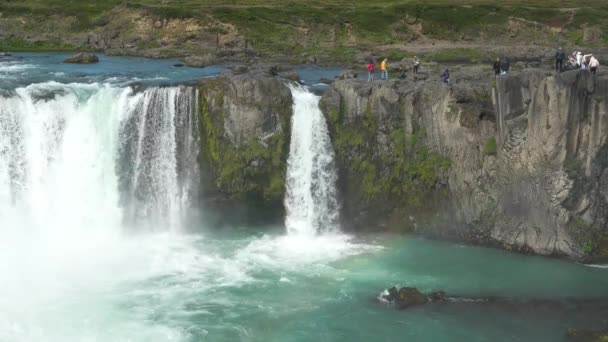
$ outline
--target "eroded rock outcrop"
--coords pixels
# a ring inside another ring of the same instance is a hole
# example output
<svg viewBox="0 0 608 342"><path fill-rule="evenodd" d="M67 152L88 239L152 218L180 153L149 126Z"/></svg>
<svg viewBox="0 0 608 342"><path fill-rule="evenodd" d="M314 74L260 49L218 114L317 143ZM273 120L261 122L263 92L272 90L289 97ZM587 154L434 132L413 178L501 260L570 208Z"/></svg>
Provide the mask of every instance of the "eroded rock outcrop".
<svg viewBox="0 0 608 342"><path fill-rule="evenodd" d="M290 123L292 112L292 100L290 90L284 85L284 80L261 74L226 75L214 80L206 80L201 83L199 104L200 110L202 137L201 146L205 179L203 183L204 198L212 199L216 202L228 201L247 202L250 208L267 205L280 215L284 190L286 163L289 145Z"/></svg>
<svg viewBox="0 0 608 342"><path fill-rule="evenodd" d="M602 258L608 256L608 147L607 143L608 80L593 77L589 72L575 71L557 75L528 70L516 76L499 77L494 86L478 82L464 82L448 86L435 81L413 82L390 81L374 83L356 80L338 80L323 97L322 108L328 120L338 160L345 211L353 227L387 225L392 228L415 230L546 255L564 255L575 258Z"/></svg>

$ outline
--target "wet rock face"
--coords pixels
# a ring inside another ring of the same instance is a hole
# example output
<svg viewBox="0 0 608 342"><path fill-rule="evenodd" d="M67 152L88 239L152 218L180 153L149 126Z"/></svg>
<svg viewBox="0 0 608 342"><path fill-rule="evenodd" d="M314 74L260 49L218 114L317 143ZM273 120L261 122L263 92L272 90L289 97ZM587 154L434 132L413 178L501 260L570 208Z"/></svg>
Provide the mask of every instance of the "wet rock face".
<svg viewBox="0 0 608 342"><path fill-rule="evenodd" d="M75 55L68 58L64 60L64 63L81 64L89 64L98 63L99 59L96 55L87 53L79 53Z"/></svg>
<svg viewBox="0 0 608 342"><path fill-rule="evenodd" d="M470 81L461 82L448 86L435 81L395 81L373 82L351 79L336 81L324 95L321 104L328 121L338 161L345 213L352 227L380 226L400 230L410 230L544 255L559 255L579 259L608 259L608 80L584 71L573 71L556 74L535 70L527 70L517 75L497 77L496 84Z"/></svg>
<svg viewBox="0 0 608 342"><path fill-rule="evenodd" d="M286 166L290 134L290 121L292 113L292 99L290 91L281 79L257 72L237 75L225 75L213 80L201 81L199 103L202 134L201 149L203 156L201 166L207 179L203 181L203 196L219 203L229 201L219 206L229 209L235 206L253 208L268 205L272 208L275 215L280 215L284 190ZM224 215L231 216L232 212Z"/></svg>

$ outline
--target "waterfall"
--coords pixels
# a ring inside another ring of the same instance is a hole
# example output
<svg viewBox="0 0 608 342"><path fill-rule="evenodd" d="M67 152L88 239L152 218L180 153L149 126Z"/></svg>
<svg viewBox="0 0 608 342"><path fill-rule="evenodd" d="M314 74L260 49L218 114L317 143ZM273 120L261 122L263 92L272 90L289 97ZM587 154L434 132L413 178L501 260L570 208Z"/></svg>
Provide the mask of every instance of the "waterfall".
<svg viewBox="0 0 608 342"><path fill-rule="evenodd" d="M320 98L301 86L290 86L293 99L293 111L290 148L287 169L285 206L287 211L286 220L286 227L289 234L303 234L310 235L327 232L334 232L339 230L339 204L337 199L336 186L337 177L334 162L334 151L329 137L327 125L324 117L318 106Z"/></svg>
<svg viewBox="0 0 608 342"><path fill-rule="evenodd" d="M0 226L20 229L26 226L56 234L60 230L107 230L132 225L152 225L158 229L176 229L180 227L187 207L196 194L198 141L196 115L196 89L186 87L151 88L137 93L131 88L121 88L97 84L63 84L48 82L16 89L13 93L0 97Z"/></svg>

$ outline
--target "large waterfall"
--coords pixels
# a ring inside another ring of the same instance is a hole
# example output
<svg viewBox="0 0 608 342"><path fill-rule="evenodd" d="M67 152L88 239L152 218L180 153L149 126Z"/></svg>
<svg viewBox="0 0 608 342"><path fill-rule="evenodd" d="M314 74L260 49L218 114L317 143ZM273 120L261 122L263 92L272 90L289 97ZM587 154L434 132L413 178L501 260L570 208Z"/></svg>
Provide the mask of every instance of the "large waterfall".
<svg viewBox="0 0 608 342"><path fill-rule="evenodd" d="M107 85L63 84L49 82L16 89L14 93L0 98L0 225L17 229L28 227L44 228L52 234L71 229L104 230L120 227L145 225L157 229L176 229L180 227L190 200L195 197L193 192L198 178L196 161L198 144L196 114L196 90L188 87L151 88L137 92L130 88L120 88Z"/></svg>
<svg viewBox="0 0 608 342"><path fill-rule="evenodd" d="M336 192L336 172L334 162L334 153L325 119L318 106L320 98L301 86L290 86L294 102L293 111L291 140L287 171L285 207L287 212L286 221L287 232L291 234L305 234L309 235L326 232L336 232L339 228L339 205Z"/></svg>

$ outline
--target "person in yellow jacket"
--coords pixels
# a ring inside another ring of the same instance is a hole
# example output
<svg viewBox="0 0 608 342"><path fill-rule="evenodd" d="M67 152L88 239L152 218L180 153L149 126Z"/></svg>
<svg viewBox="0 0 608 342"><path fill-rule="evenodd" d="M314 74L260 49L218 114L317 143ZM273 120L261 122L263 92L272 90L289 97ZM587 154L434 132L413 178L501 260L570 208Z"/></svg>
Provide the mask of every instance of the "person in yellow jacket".
<svg viewBox="0 0 608 342"><path fill-rule="evenodd" d="M384 79L388 79L387 63L387 59L385 57L381 63L380 67L381 71L381 78Z"/></svg>

